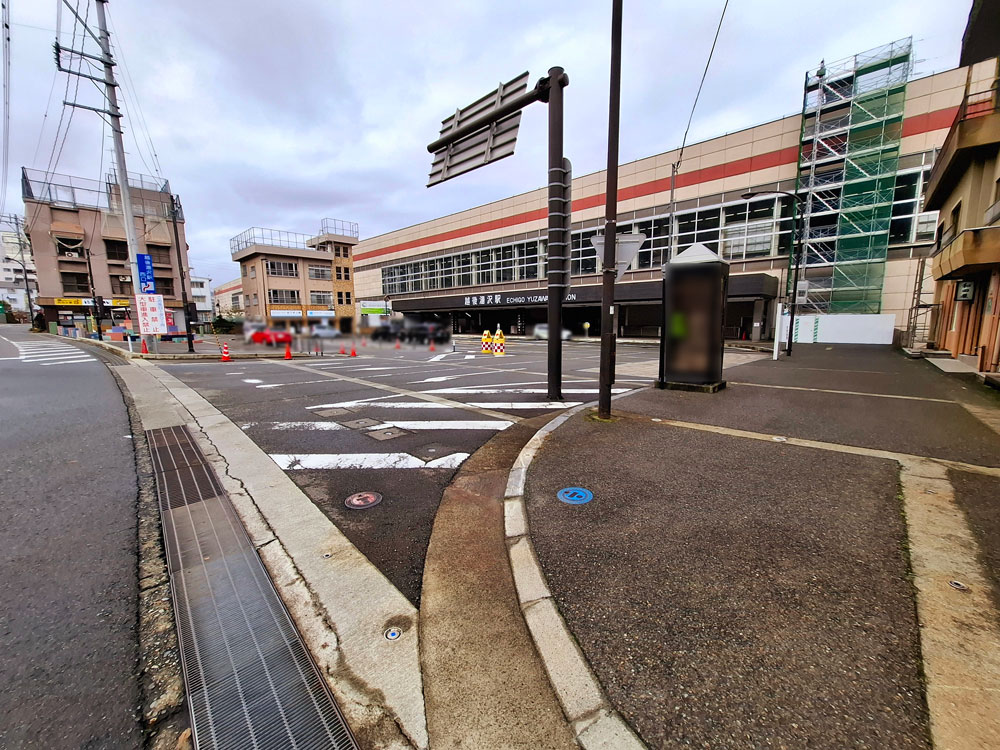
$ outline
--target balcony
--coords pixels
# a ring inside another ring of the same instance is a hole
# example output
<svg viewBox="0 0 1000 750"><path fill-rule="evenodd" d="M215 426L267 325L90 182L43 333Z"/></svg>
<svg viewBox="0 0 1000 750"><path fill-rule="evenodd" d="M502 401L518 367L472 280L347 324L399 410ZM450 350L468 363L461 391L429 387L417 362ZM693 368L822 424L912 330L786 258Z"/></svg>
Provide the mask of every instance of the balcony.
<svg viewBox="0 0 1000 750"><path fill-rule="evenodd" d="M1000 226L968 229L958 233L950 232L943 235L940 245L933 255L933 275L936 280L956 279L1000 265Z"/></svg>
<svg viewBox="0 0 1000 750"><path fill-rule="evenodd" d="M949 132L937 156L927 187L925 206L927 210L939 210L961 178L975 154L976 150L984 147L1000 145L1000 99L996 81L990 88L965 95Z"/></svg>

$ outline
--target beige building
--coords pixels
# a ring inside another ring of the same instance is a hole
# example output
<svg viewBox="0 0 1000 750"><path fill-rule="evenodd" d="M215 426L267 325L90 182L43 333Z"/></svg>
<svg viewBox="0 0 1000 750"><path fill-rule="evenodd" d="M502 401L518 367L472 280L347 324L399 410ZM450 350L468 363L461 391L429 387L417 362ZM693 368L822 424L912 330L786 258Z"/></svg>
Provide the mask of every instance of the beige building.
<svg viewBox="0 0 1000 750"><path fill-rule="evenodd" d="M212 295L214 302L214 311L213 316L218 315L228 319L242 318L244 314L243 299L242 276L212 288Z"/></svg>
<svg viewBox="0 0 1000 750"><path fill-rule="evenodd" d="M43 172L24 168L22 172L22 195L25 206L25 229L30 241L38 279L37 304L41 306L48 324L83 327L92 316L95 298L103 298L102 327L106 329L131 324L130 298L134 292L120 198L115 178L109 174L104 182ZM129 174L135 224L140 252L151 256L157 293L164 296L168 326L184 332L181 285L188 284L188 266L183 215L179 210L176 229L180 240L180 252L176 249L170 209L173 196L165 179Z"/></svg>
<svg viewBox="0 0 1000 750"><path fill-rule="evenodd" d="M934 298L935 312L934 342L982 372L1000 372L1000 101L998 87L1000 58L994 57L966 68L963 97L952 126L941 148L928 185L927 205L940 213L932 267L934 279L939 282Z"/></svg>
<svg viewBox="0 0 1000 750"><path fill-rule="evenodd" d="M798 194L805 211L801 276L808 285L807 300L797 312L818 315L863 313L887 316L897 339L906 334L915 288L933 289L932 279L919 276L919 258L927 256L933 245L937 214L923 210L923 196L936 150L941 147L965 94L966 67L912 80L911 40L902 40L808 72L800 105L803 112L687 146L673 186L677 209L671 221L672 166L679 158L676 150L620 165L618 230L642 232L648 238L615 292L618 335L658 336L661 266L667 248L677 252L702 242L731 262L725 333L731 338L766 339L774 330L777 299L786 298L794 237L793 198L769 193L744 200L744 192L788 191ZM391 299L394 312L450 320L455 332L477 332L500 325L516 334L545 319L547 191L542 188L364 240L356 246L357 290L361 299ZM564 309L565 326L582 335L585 322L594 336L600 324L600 266L589 239L603 230L605 175L603 171L574 178L572 188L571 288Z"/></svg>
<svg viewBox="0 0 1000 750"><path fill-rule="evenodd" d="M336 325L343 332L351 332L354 326L355 304L353 266L354 247L358 241L358 224L331 219L323 219L317 236L273 229L251 228L233 238L230 243L233 260L240 264L243 308L247 321L262 321L270 327L300 330L317 324Z"/></svg>

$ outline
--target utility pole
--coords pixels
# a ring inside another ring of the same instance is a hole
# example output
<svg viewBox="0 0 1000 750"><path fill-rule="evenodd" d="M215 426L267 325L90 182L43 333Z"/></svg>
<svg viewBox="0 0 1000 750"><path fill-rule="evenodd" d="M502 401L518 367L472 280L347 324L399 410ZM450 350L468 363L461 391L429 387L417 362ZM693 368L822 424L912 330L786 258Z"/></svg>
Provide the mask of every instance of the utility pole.
<svg viewBox="0 0 1000 750"><path fill-rule="evenodd" d="M188 298L185 284L187 276L185 272L184 255L180 246L179 235L177 223L177 198L171 194L170 210L181 288L181 293L188 349L188 353L194 353L192 326L188 304Z"/></svg>
<svg viewBox="0 0 1000 750"><path fill-rule="evenodd" d="M623 0L613 0L611 40L610 92L608 138L608 158L606 176L606 200L602 281L601 340L598 417L607 420L611 415L611 392L614 379L614 352L616 335L614 317L614 297L616 274L618 172L621 60L622 10ZM550 338L561 333L550 331Z"/></svg>
<svg viewBox="0 0 1000 750"><path fill-rule="evenodd" d="M26 299L26 305L29 322L32 322L32 307L30 286L25 258L25 252L24 243L21 226L21 217L15 214L13 220L17 237L20 255L20 264L23 270Z"/></svg>

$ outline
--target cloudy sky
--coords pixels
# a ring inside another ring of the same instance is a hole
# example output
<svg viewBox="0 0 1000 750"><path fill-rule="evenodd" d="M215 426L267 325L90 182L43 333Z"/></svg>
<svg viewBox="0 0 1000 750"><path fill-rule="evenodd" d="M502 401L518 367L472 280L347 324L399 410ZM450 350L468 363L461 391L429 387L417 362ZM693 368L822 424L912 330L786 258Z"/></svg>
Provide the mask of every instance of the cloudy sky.
<svg viewBox="0 0 1000 750"><path fill-rule="evenodd" d="M536 104L523 115L517 152L512 158L431 189L425 187L430 160L424 146L436 137L442 118L527 69L534 80L555 64L565 68L571 80L566 93L566 151L578 176L603 168L606 158L610 0L571 0L553 4L520 0L285 0L284 4L257 0L111 0L112 41L130 76L126 146L129 171L153 173L156 167L136 110L140 108L162 172L184 203L193 268L218 283L237 276L237 266L229 260L229 238L252 225L313 233L323 217L358 221L364 238L539 187L545 175L545 110ZM841 0L829 4L791 0L731 0L689 139L693 142L799 111L804 70L912 34L919 76L955 67L971 0ZM625 0L621 145L622 163L678 146L724 0ZM51 162L67 77L56 73L51 47L57 24L57 0L10 0L12 60L10 164L5 211L21 211L19 167L47 168ZM110 141L96 113L75 111L55 171L96 179L110 162ZM80 102L99 106L99 91L85 81L76 95ZM69 0L81 10L95 20L94 0ZM63 44L68 46L72 17L62 12Z"/></svg>

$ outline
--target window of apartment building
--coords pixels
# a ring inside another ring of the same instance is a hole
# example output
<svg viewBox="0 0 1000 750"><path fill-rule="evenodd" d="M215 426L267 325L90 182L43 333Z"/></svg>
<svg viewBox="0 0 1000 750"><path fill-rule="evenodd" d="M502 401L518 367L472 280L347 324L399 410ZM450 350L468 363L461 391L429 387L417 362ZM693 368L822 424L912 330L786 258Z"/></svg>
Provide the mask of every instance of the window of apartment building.
<svg viewBox="0 0 1000 750"><path fill-rule="evenodd" d="M246 265L241 265L241 275L246 278L248 274L248 270Z"/></svg>
<svg viewBox="0 0 1000 750"><path fill-rule="evenodd" d="M252 303L255 307L259 304L259 300L257 292L252 295Z"/></svg>
<svg viewBox="0 0 1000 750"><path fill-rule="evenodd" d="M345 292L345 304L349 305L352 303L351 298L351 292L347 291L349 292Z"/></svg>
<svg viewBox="0 0 1000 750"><path fill-rule="evenodd" d="M146 248L147 253L151 256L152 262L155 264L162 264L169 265L171 262L170 253L171 249L170 246L155 245L147 243Z"/></svg>
<svg viewBox="0 0 1000 750"><path fill-rule="evenodd" d="M337 304L339 305L343 305L344 303L344 296L343 298L344 293L338 290L337 295Z"/></svg>
<svg viewBox="0 0 1000 750"><path fill-rule="evenodd" d="M960 200L952 209L950 215L952 232L957 234L960 225L962 204Z"/></svg>
<svg viewBox="0 0 1000 750"><path fill-rule="evenodd" d="M345 258L350 257L349 249L350 250L349 246L337 243L334 243L334 257L343 257Z"/></svg>
<svg viewBox="0 0 1000 750"><path fill-rule="evenodd" d="M293 262L273 261L266 261L266 271L269 276L295 277L299 276L297 263Z"/></svg>
<svg viewBox="0 0 1000 750"><path fill-rule="evenodd" d="M56 237L55 240L57 255L65 257L85 257L85 251L82 240L73 238L68 238Z"/></svg>
<svg viewBox="0 0 1000 750"><path fill-rule="evenodd" d="M107 260L128 261L129 257L127 242L116 240L112 240L104 239Z"/></svg>
<svg viewBox="0 0 1000 750"><path fill-rule="evenodd" d="M64 293L73 294L90 294L90 289L89 278L86 273L82 273L60 272L63 291Z"/></svg>
<svg viewBox="0 0 1000 750"><path fill-rule="evenodd" d="M133 293L133 287L131 282L127 276L123 280L121 276L117 275L113 275L110 277L112 294L119 296L131 296Z"/></svg>
<svg viewBox="0 0 1000 750"><path fill-rule="evenodd" d="M323 280L331 280L331 268L327 265L316 265L310 264L308 267L308 276L310 279Z"/></svg>
<svg viewBox="0 0 1000 750"><path fill-rule="evenodd" d="M349 267L346 267L343 269L344 273L344 280L350 280L351 276L351 271Z"/></svg>
<svg viewBox="0 0 1000 750"><path fill-rule="evenodd" d="M270 289L268 292L268 299L271 304L300 304L300 299L299 290L291 289Z"/></svg>
<svg viewBox="0 0 1000 750"><path fill-rule="evenodd" d="M231 308L234 312L241 309L241 294L235 293L231 295ZM256 295L254 295L254 304L256 304Z"/></svg>
<svg viewBox="0 0 1000 750"><path fill-rule="evenodd" d="M257 274L256 273L256 266L251 265L249 268L249 278L256 278Z"/></svg>
<svg viewBox="0 0 1000 750"><path fill-rule="evenodd" d="M329 306L332 302L332 292L320 291L310 291L310 305L322 305Z"/></svg>
<svg viewBox="0 0 1000 750"><path fill-rule="evenodd" d="M156 291L157 294L172 296L174 293L174 279L171 277L154 277L155 281Z"/></svg>
<svg viewBox="0 0 1000 750"><path fill-rule="evenodd" d="M205 286L204 282L200 281L192 281L191 283L192 289L201 289Z"/></svg>
<svg viewBox="0 0 1000 750"><path fill-rule="evenodd" d="M338 281L343 279L343 271L342 267L337 266L339 267L336 267L336 280L339 280Z"/></svg>

